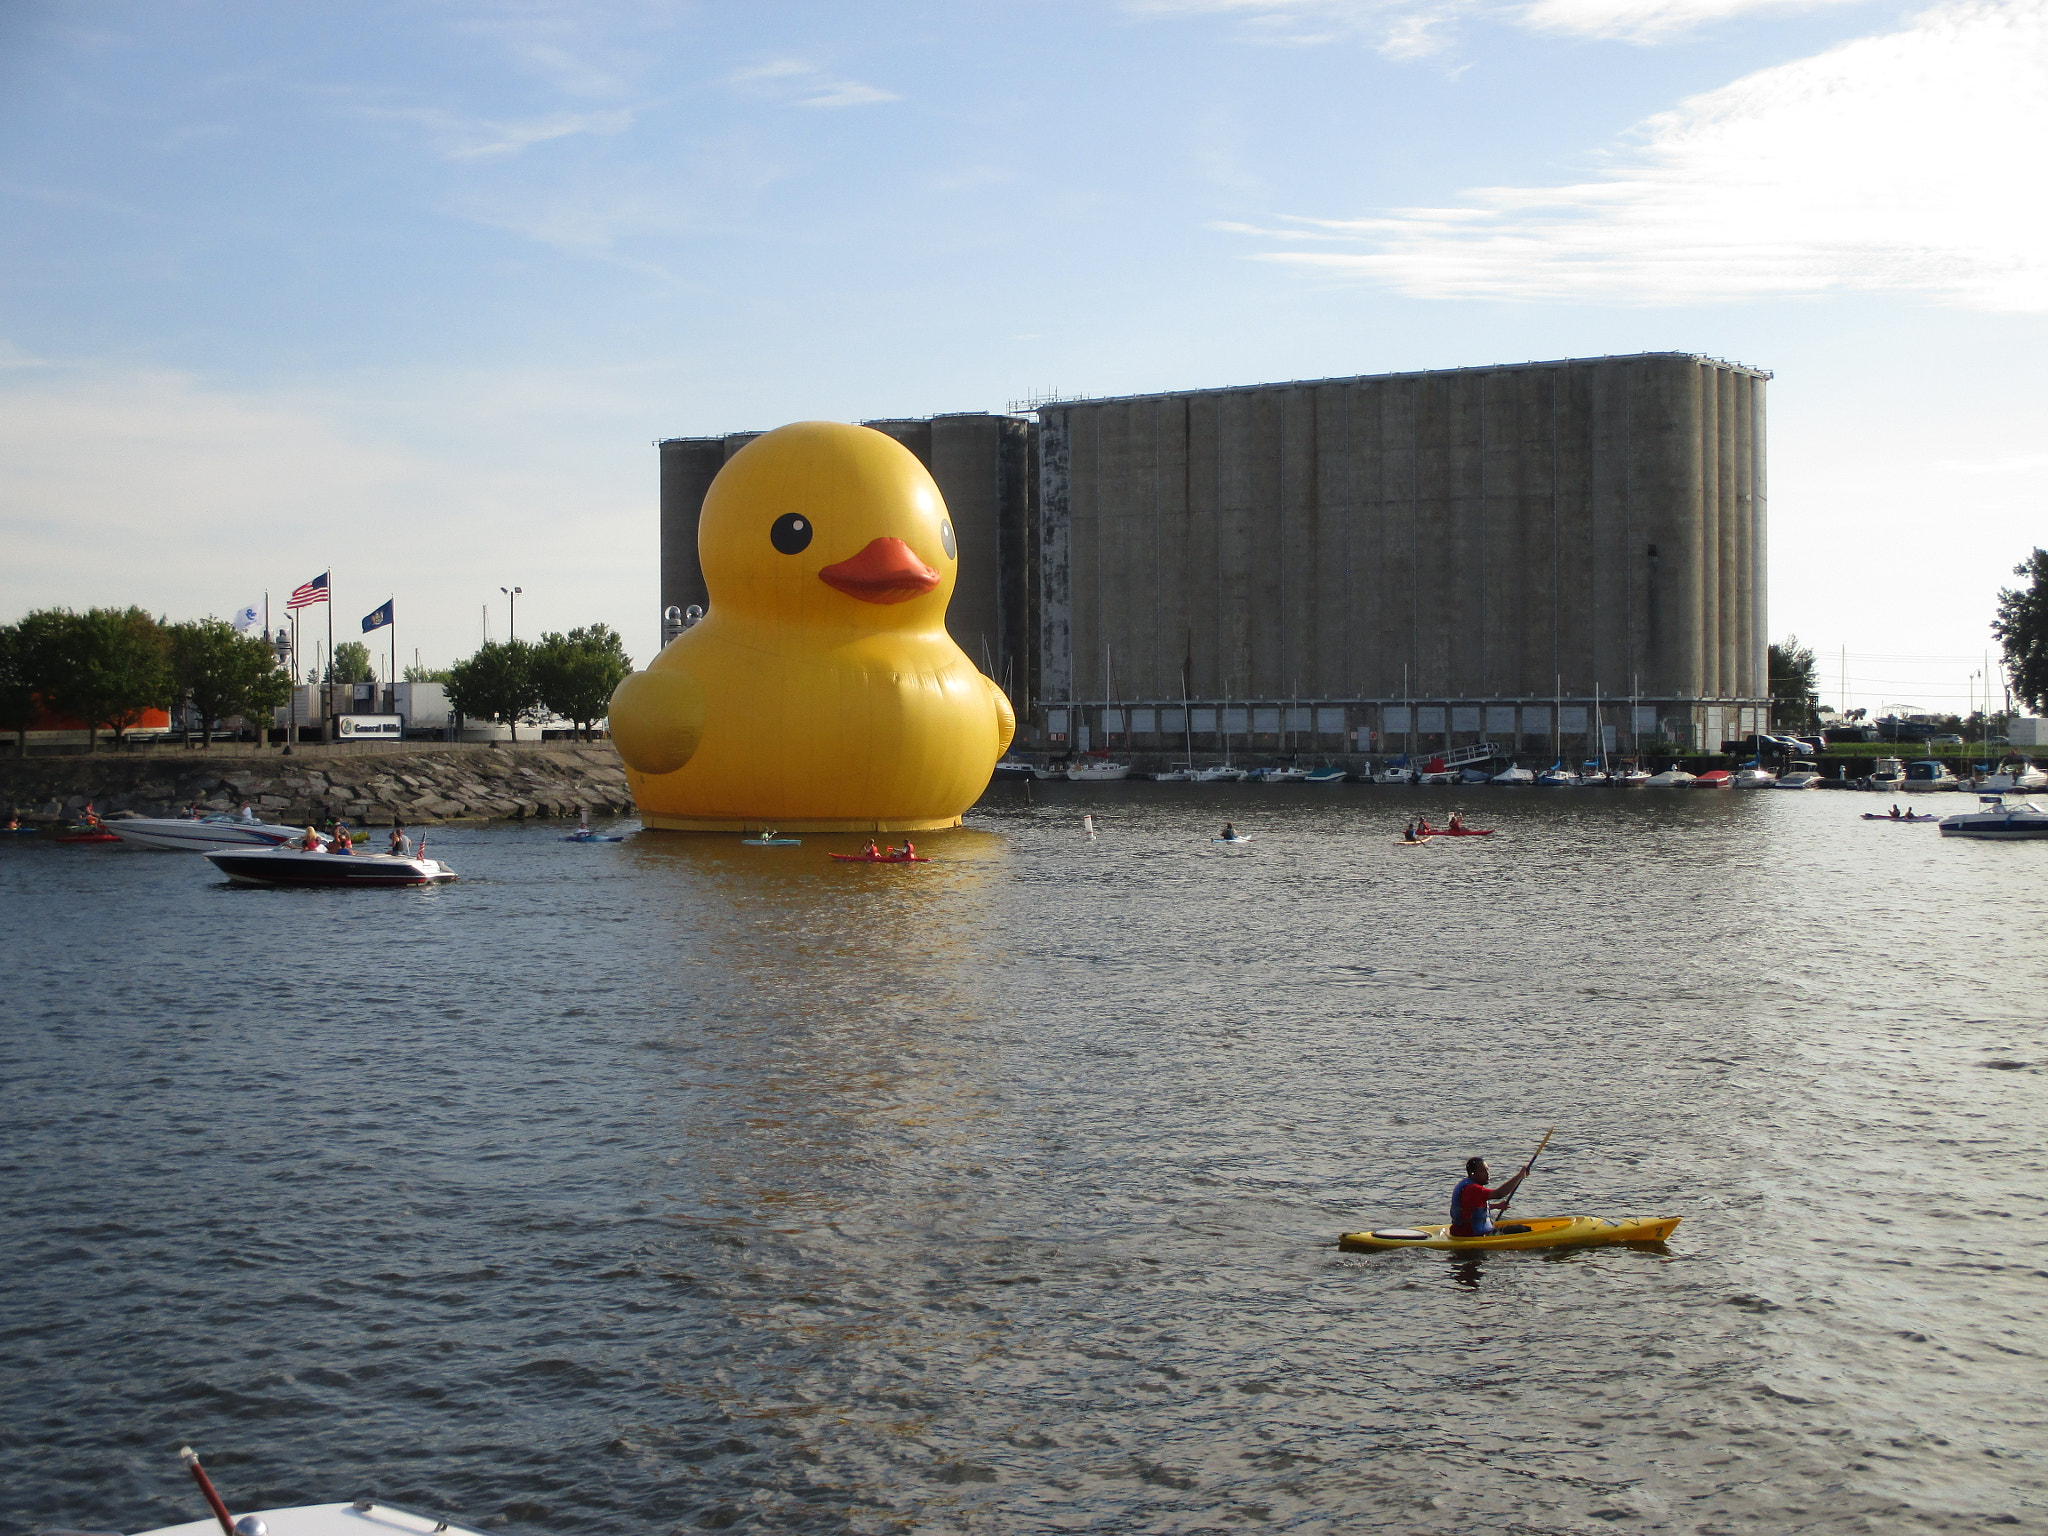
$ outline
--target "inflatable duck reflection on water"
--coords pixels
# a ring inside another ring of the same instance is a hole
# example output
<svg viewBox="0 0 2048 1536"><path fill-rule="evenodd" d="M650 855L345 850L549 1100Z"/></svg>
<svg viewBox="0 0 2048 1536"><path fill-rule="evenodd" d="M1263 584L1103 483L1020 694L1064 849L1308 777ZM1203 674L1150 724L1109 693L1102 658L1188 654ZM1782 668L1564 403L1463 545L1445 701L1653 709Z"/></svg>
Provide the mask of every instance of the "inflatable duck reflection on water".
<svg viewBox="0 0 2048 1536"><path fill-rule="evenodd" d="M1015 716L1004 694L975 667L943 627L957 572L957 542L938 488L916 456L872 428L804 421L765 434L735 453L712 482L699 515L698 549L710 602L705 617L619 686L610 703L610 727L645 825L676 830L916 831L954 826L984 788L1015 731Z"/></svg>

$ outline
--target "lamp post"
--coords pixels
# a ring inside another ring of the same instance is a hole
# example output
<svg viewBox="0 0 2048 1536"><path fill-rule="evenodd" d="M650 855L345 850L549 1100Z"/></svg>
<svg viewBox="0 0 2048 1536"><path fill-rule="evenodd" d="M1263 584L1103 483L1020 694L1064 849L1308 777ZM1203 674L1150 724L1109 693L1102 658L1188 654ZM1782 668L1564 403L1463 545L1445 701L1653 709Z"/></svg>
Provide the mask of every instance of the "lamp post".
<svg viewBox="0 0 2048 1536"><path fill-rule="evenodd" d="M289 703L288 728L283 751L288 755L292 749L292 741L296 734L296 680L287 664L294 650L290 633L281 625L272 642L280 668L286 668L290 687L288 698Z"/></svg>
<svg viewBox="0 0 2048 1536"><path fill-rule="evenodd" d="M521 586L501 587L500 591L508 596L508 643L516 638L516 598L524 591Z"/></svg>

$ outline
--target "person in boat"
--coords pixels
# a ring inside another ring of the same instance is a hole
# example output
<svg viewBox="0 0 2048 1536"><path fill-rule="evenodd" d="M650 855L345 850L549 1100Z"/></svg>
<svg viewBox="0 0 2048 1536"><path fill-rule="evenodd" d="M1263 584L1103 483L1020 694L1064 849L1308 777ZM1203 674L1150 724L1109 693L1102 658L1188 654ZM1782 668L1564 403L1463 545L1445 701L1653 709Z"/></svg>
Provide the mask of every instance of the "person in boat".
<svg viewBox="0 0 2048 1536"><path fill-rule="evenodd" d="M1420 841L1415 823L1411 822L1404 829L1404 840L1410 842Z"/></svg>
<svg viewBox="0 0 2048 1536"><path fill-rule="evenodd" d="M1484 1158L1475 1156L1467 1160L1466 1177L1454 1187L1449 1235L1453 1237L1471 1237L1489 1235L1495 1230L1491 1213L1492 1207L1505 1202L1530 1173L1527 1165L1498 1188L1489 1186L1490 1170Z"/></svg>
<svg viewBox="0 0 2048 1536"><path fill-rule="evenodd" d="M907 860L913 860L917 857L914 845L907 837L900 855Z"/></svg>
<svg viewBox="0 0 2048 1536"><path fill-rule="evenodd" d="M11 812L6 823L5 830L9 832L15 832L20 830L20 825L18 815Z"/></svg>
<svg viewBox="0 0 2048 1536"><path fill-rule="evenodd" d="M1902 819L1902 815L1901 810L1898 804L1894 803L1890 809L1890 815L1891 819Z"/></svg>
<svg viewBox="0 0 2048 1536"><path fill-rule="evenodd" d="M325 842L314 826L307 825L298 845L302 851L310 853L325 852Z"/></svg>
<svg viewBox="0 0 2048 1536"><path fill-rule="evenodd" d="M1454 833L1463 831L1464 825L1461 813L1455 811L1449 816L1448 830Z"/></svg>
<svg viewBox="0 0 2048 1536"><path fill-rule="evenodd" d="M246 823L253 823L258 820L252 803L246 799L240 802L238 810L239 819Z"/></svg>
<svg viewBox="0 0 2048 1536"><path fill-rule="evenodd" d="M1427 821L1426 813L1417 818L1417 831L1420 836L1429 836L1433 830Z"/></svg>
<svg viewBox="0 0 2048 1536"><path fill-rule="evenodd" d="M413 845L401 822L394 822L389 844L389 854L394 857L409 858L413 856Z"/></svg>
<svg viewBox="0 0 2048 1536"><path fill-rule="evenodd" d="M1237 840L1238 835L1234 827L1234 823L1226 822L1220 834L1220 840L1226 841L1233 841Z"/></svg>
<svg viewBox="0 0 2048 1536"><path fill-rule="evenodd" d="M863 850L863 855L870 858L877 858L882 855L875 840L870 837Z"/></svg>
<svg viewBox="0 0 2048 1536"><path fill-rule="evenodd" d="M331 839L330 851L339 854L353 854L353 840L347 824L337 819L334 824L330 835Z"/></svg>

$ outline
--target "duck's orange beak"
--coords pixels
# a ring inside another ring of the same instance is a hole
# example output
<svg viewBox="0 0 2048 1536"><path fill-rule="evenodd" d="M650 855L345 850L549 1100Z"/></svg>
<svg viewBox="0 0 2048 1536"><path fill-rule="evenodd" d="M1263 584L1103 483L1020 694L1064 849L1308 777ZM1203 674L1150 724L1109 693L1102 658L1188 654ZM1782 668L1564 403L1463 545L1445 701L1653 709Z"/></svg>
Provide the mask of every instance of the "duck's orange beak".
<svg viewBox="0 0 2048 1536"><path fill-rule="evenodd" d="M893 537L876 538L854 557L821 569L819 578L835 589L863 601L880 604L893 604L921 596L937 587L941 579L938 572L924 563L904 541Z"/></svg>

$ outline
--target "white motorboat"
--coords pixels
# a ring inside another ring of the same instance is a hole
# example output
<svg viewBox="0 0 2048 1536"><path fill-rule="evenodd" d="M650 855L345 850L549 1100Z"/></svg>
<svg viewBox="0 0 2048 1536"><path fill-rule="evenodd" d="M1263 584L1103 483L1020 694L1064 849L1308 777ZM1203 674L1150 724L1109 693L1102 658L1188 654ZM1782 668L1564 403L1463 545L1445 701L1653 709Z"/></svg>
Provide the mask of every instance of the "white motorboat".
<svg viewBox="0 0 2048 1536"><path fill-rule="evenodd" d="M1979 810L1944 817L1939 824L1940 835L1990 840L2026 840L2048 838L2048 811L2017 794L1981 795Z"/></svg>
<svg viewBox="0 0 2048 1536"><path fill-rule="evenodd" d="M1897 758L1878 758L1867 781L1867 787L1882 792L1896 790L1904 785L1906 776L1903 761Z"/></svg>
<svg viewBox="0 0 2048 1536"><path fill-rule="evenodd" d="M2012 791L2029 792L2048 789L2048 774L2034 765L2031 761L2021 759L2008 765L2002 764L1997 771L1978 776L1969 787L1981 792L1992 793Z"/></svg>
<svg viewBox="0 0 2048 1536"><path fill-rule="evenodd" d="M1220 782L1239 782L1245 778L1245 771L1225 764L1195 770L1194 781L1203 783Z"/></svg>
<svg viewBox="0 0 2048 1536"><path fill-rule="evenodd" d="M1808 790L1816 788L1821 782L1822 775L1809 769L1801 768L1780 776L1770 787L1789 790Z"/></svg>
<svg viewBox="0 0 2048 1536"><path fill-rule="evenodd" d="M1014 758L1004 758L996 763L992 771L992 778L997 781L1013 781L1028 780L1034 776L1035 770L1033 764Z"/></svg>
<svg viewBox="0 0 2048 1536"><path fill-rule="evenodd" d="M445 863L422 856L408 857L384 854L344 854L280 847L264 849L211 851L203 855L235 884L262 886L330 886L353 887L416 886L452 882L458 877Z"/></svg>
<svg viewBox="0 0 2048 1536"><path fill-rule="evenodd" d="M1417 783L1426 786L1437 786L1455 784L1462 782L1460 771L1442 768L1424 770L1417 776Z"/></svg>
<svg viewBox="0 0 2048 1536"><path fill-rule="evenodd" d="M1645 787L1690 787L1697 782L1696 776L1674 765L1657 774L1648 777L1643 781Z"/></svg>
<svg viewBox="0 0 2048 1536"><path fill-rule="evenodd" d="M1609 782L1611 786L1627 788L1643 787L1650 782L1652 775L1646 770L1638 767L1613 770L1609 775Z"/></svg>
<svg viewBox="0 0 2048 1536"><path fill-rule="evenodd" d="M1372 782L1383 784L1412 784L1416 782L1417 775L1414 769L1404 763L1387 765L1370 775Z"/></svg>
<svg viewBox="0 0 2048 1536"><path fill-rule="evenodd" d="M299 829L264 823L254 819L218 815L201 818L116 818L105 821L105 828L126 842L145 848L176 851L200 851L241 848L258 849L277 847L300 835Z"/></svg>
<svg viewBox="0 0 2048 1536"><path fill-rule="evenodd" d="M1258 771L1255 776L1259 782L1268 783L1302 782L1307 780L1310 774L1308 769L1297 766L1275 766Z"/></svg>
<svg viewBox="0 0 2048 1536"><path fill-rule="evenodd" d="M1078 782L1095 782L1127 779L1131 771L1130 765L1100 761L1077 763L1065 770L1067 779Z"/></svg>
<svg viewBox="0 0 2048 1536"><path fill-rule="evenodd" d="M346 1503L270 1509L243 1514L234 1520L233 1529L242 1536L380 1536L485 1536L479 1529L377 1500L365 1498ZM139 1536L221 1536L221 1524L215 1516L152 1530Z"/></svg>
<svg viewBox="0 0 2048 1536"><path fill-rule="evenodd" d="M1773 772L1757 766L1749 766L1737 770L1733 776L1733 787L1749 789L1775 787L1779 777Z"/></svg>
<svg viewBox="0 0 2048 1536"><path fill-rule="evenodd" d="M1940 760L1914 761L1908 766L1904 788L1909 791L1940 791L1957 789L1960 782L1955 774Z"/></svg>
<svg viewBox="0 0 2048 1536"><path fill-rule="evenodd" d="M1536 775L1530 770L1511 763L1505 770L1492 776L1489 782L1496 785L1515 786L1533 785L1536 781Z"/></svg>

